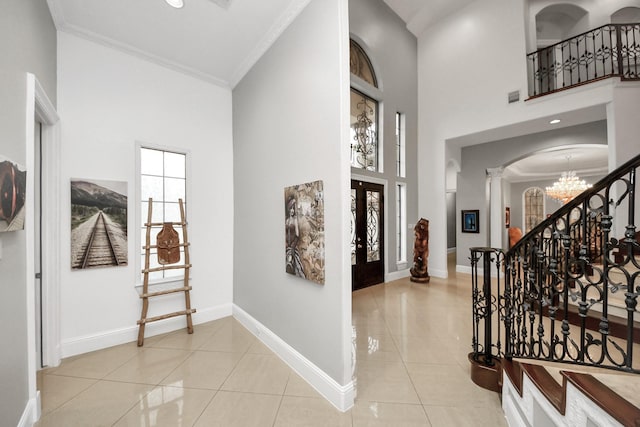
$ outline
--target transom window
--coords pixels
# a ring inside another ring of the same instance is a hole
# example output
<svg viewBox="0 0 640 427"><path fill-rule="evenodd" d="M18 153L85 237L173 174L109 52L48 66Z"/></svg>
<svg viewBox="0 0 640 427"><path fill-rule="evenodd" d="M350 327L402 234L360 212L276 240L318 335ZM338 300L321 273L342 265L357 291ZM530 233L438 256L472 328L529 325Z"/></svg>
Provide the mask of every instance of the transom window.
<svg viewBox="0 0 640 427"><path fill-rule="evenodd" d="M370 60L360 45L353 40L350 40L350 69L351 73L359 77L374 87L378 87L376 75L375 74Z"/></svg>

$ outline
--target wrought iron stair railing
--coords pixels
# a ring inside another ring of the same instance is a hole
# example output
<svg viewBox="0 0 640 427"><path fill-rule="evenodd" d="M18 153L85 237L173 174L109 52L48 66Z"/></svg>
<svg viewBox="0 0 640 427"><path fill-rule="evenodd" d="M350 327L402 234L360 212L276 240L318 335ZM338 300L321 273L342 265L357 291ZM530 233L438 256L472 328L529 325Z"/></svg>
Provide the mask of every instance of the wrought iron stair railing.
<svg viewBox="0 0 640 427"><path fill-rule="evenodd" d="M493 366L503 358L530 359L598 367L640 374L639 344L633 344L640 339L640 316L637 305L640 294L640 232L636 232L636 218L640 199L636 197L636 176L640 163L639 154L561 208L529 232L507 252L493 248L471 248L473 311L473 352L469 355L470 361L486 366Z"/></svg>
<svg viewBox="0 0 640 427"><path fill-rule="evenodd" d="M529 97L533 98L610 77L619 77L623 80L640 80L640 22L629 24L611 24L605 25L536 51L527 55L529 82Z"/></svg>

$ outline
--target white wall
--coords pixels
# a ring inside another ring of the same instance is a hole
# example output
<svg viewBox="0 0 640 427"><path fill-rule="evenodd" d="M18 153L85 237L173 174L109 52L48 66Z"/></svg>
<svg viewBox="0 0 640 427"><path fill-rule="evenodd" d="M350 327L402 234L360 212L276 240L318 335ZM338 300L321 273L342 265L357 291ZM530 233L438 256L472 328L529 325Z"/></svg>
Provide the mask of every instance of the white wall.
<svg viewBox="0 0 640 427"><path fill-rule="evenodd" d="M54 25L45 2L38 0L24 0L17 2L3 2L0 6L0 51L2 55L0 70L0 156L9 158L26 168L28 161L26 157L27 122L27 72L34 74L39 80L52 102L56 103L56 57L55 52L56 34ZM35 365L34 343L27 341L35 335L34 319L27 319L33 312L33 289L27 290L26 266L28 258L33 258L33 254L28 254L27 230L0 234L0 348L0 424L8 426L29 422L35 414L35 384L30 384L29 376L35 373L30 371ZM33 197L33 190L29 190L26 197Z"/></svg>
<svg viewBox="0 0 640 427"><path fill-rule="evenodd" d="M351 288L349 254L349 222L348 81L348 28L346 2L342 0L312 0L307 7L233 90L235 211L234 246L234 303L340 385L347 385L351 379ZM317 180L324 181L325 217L325 285L320 285L285 273L284 187Z"/></svg>
<svg viewBox="0 0 640 427"><path fill-rule="evenodd" d="M192 307L197 309L194 319L196 323L231 314L232 290L233 163L231 116L231 91L175 72L104 46L64 33L58 33L59 65L59 112L62 124L61 207L62 229L60 245L61 259L61 336L63 357L135 339L141 304L133 285L140 282L136 261L141 250L136 244L141 214L136 207L136 142L186 149L191 155L187 218L189 225L190 252L192 264ZM127 266L72 271L70 267L70 199L69 184L71 177L128 182L128 239L129 262ZM184 309L183 294L151 299L149 316ZM185 327L184 316L174 319L148 324L146 331L147 337L167 328Z"/></svg>
<svg viewBox="0 0 640 427"><path fill-rule="evenodd" d="M474 2L424 31L418 39L419 71L419 157L420 215L431 219L430 252L430 266L433 275L446 275L446 211L441 208L445 203L445 167L447 160L445 153L445 141L463 136L482 135L492 130L513 129L537 119L592 106L604 106L613 100L613 87L617 83L612 79L533 100L507 104L507 92L520 89L521 99L527 95L526 45L525 40L525 17L528 13L523 0L487 0ZM467 209L460 202L457 209ZM458 181L458 192L464 183Z"/></svg>

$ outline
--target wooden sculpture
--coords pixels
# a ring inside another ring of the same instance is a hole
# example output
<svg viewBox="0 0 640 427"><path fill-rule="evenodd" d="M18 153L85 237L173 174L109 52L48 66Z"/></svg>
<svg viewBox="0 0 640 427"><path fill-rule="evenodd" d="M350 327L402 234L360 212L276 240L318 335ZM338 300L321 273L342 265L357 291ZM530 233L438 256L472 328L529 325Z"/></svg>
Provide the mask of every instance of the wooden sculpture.
<svg viewBox="0 0 640 427"><path fill-rule="evenodd" d="M426 283L430 281L430 277L428 273L428 259L429 221L423 218L421 218L414 228L415 235L414 252L414 264L410 271L411 275L410 280L414 282L422 283Z"/></svg>

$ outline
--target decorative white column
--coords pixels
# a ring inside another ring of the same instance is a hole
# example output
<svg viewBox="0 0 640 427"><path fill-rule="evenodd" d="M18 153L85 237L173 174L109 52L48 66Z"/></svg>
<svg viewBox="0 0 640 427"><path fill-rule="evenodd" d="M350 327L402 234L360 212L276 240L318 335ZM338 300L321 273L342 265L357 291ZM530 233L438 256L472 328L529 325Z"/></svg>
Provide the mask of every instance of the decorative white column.
<svg viewBox="0 0 640 427"><path fill-rule="evenodd" d="M496 168L487 168L487 174L490 178L490 246L493 248L503 248L503 217L502 194L502 177L504 169L501 167Z"/></svg>

